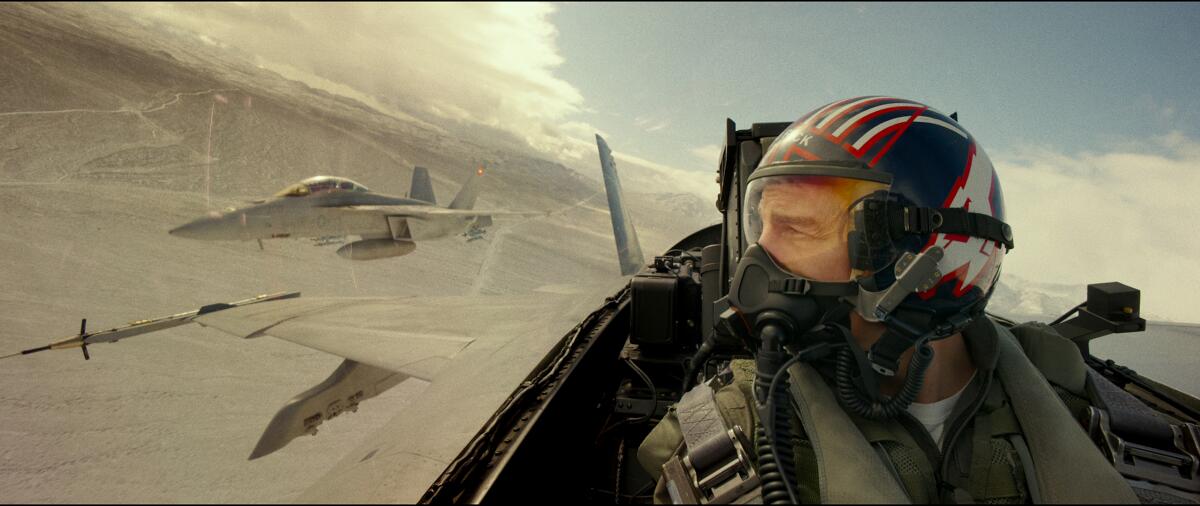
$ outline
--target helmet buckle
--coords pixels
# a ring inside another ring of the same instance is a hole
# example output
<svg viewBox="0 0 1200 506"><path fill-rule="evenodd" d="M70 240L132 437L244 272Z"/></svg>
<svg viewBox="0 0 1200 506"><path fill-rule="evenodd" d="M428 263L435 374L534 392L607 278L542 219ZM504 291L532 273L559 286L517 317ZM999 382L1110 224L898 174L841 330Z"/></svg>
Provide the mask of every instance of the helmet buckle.
<svg viewBox="0 0 1200 506"><path fill-rule="evenodd" d="M940 212L930 208L920 207L904 207L904 229L906 233L923 233L935 231L942 226L944 220Z"/></svg>

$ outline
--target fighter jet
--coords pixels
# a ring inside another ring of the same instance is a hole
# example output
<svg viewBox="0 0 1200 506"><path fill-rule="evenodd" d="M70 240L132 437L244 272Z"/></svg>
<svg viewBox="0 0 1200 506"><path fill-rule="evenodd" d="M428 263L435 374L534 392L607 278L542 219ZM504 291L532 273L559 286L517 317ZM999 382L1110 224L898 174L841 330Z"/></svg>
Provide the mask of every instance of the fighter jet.
<svg viewBox="0 0 1200 506"><path fill-rule="evenodd" d="M360 236L359 240L347 243L336 250L339 256L353 260L368 260L407 255L416 249L416 242L458 235L472 241L482 238L494 215L531 216L539 213L502 212L473 210L485 170L481 167L473 173L447 207L438 207L427 169L415 166L409 196L401 197L377 193L352 180L329 176L316 176L288 186L269 198L256 201L249 206L198 219L169 231L173 236L206 240L259 240L279 238L300 237L313 238L318 245L334 243L333 238Z"/></svg>
<svg viewBox="0 0 1200 506"><path fill-rule="evenodd" d="M139 322L127 328L88 333L12 355L79 347L98 344L193 321L246 339L271 336L346 358L327 380L295 396L274 416L250 457L264 456L402 381L415 377L431 383L396 417L364 440L298 498L300 502L502 503L546 498L647 503L656 482L640 466L637 445L699 376L716 376L738 351L704 350L717 331L719 298L728 291L729 274L743 245L736 228L739 178L755 168L762 151L789 123L756 124L750 130L735 130L731 120L719 176L724 221L687 235L648 265L641 256L631 220L612 190L619 188L612 156L598 138L621 270L636 267L634 278L614 278L613 286L593 286L587 294L538 293L521 296L367 298L301 298L292 293L269 295ZM1127 479L1178 503L1200 484L1195 469L1200 400L1089 353L1086 342L1108 334L1144 331L1168 340L1200 337L1200 325L1148 325L1138 315L1138 293L1128 287L1110 282L1069 313L1053 323L1056 329L1080 346L1093 385L1107 385L1112 404L1089 411L1084 432L1061 436L1092 439ZM735 457L710 473L689 475L704 487L741 482L754 474L738 475L747 458L734 437L724 451ZM1171 437L1154 439L1154 448L1122 439L1164 428ZM1036 468L1028 472L1042 484L1054 469ZM1006 327L1015 323L992 315Z"/></svg>
<svg viewBox="0 0 1200 506"><path fill-rule="evenodd" d="M310 495L314 501L416 502L424 496L449 466L462 472L479 470L480 461L464 461L462 455L487 450L498 420L520 415L532 400L545 400L546 393L563 385L561 371L580 365L580 350L588 348L602 329L620 330L627 319L612 318L629 304L610 296L628 282L628 275L645 264L632 223L619 195L616 166L606 145L597 136L621 272L611 283L566 293L558 289L515 296L468 296L357 298L300 298L298 291L264 295L235 302L210 304L193 311L138 321L124 327L88 332L85 319L79 333L48 345L0 357L4 359L43 351L80 348L87 360L89 345L113 342L194 322L245 339L270 336L346 358L324 381L294 396L275 414L249 456L258 459L279 450L298 437L316 434L321 424L344 413L355 412L363 402L408 379L417 378L431 383L404 413L366 443L370 447L347 458L345 467L334 471L325 484L315 484ZM309 235L331 235L316 222L322 218L347 224L361 216L362 228L350 228L369 240L402 242L370 231L371 216L386 223L431 222L448 210L432 206L433 196L426 171L418 167L408 199L373 194L354 181L327 177L313 178L289 187L270 200L214 218L205 218L173 230L171 234L210 239L243 239L283 232L280 223ZM447 209L453 211L471 207L482 172L476 172ZM426 228L409 227L406 238L427 238ZM449 216L479 220L488 214L462 211ZM608 366L593 360L587 367Z"/></svg>

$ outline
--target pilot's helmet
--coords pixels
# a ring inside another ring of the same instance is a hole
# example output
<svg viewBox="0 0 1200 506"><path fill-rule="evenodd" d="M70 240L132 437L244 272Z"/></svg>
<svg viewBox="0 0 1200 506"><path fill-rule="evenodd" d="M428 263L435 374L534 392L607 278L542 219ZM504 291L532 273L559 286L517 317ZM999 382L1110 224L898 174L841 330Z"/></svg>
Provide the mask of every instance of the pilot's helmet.
<svg viewBox="0 0 1200 506"><path fill-rule="evenodd" d="M742 213L748 241L764 248L781 267L799 277L822 281L855 281L870 291L882 291L895 282L898 262L901 269L917 254L936 245L945 250L935 273L918 292L907 297L901 307L943 317L967 310L981 311L998 277L1005 252L1012 247L1011 231L1004 222L1004 204L999 180L988 157L972 136L952 118L918 102L873 95L837 101L805 114L777 137L750 178Z"/></svg>

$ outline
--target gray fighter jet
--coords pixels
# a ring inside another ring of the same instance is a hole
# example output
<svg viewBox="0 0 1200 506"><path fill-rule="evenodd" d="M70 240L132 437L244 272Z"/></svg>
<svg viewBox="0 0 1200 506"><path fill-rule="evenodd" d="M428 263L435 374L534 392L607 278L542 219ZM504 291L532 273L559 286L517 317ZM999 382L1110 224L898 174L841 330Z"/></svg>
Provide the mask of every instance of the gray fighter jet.
<svg viewBox="0 0 1200 506"><path fill-rule="evenodd" d="M513 296L302 298L295 293L267 295L135 323L127 327L80 334L11 357L48 350L80 348L123 339L192 322L246 339L270 336L346 358L325 381L296 395L275 414L249 458L266 456L401 382L415 377L429 383L394 419L370 435L297 499L301 502L495 503L568 498L586 502L649 503L656 480L642 469L637 445L678 399L696 374L719 375L721 361L696 354L716 331L717 303L742 243L737 231L720 222L686 236L647 266L620 195L615 163L602 139L597 138L620 266L627 275L571 295L544 292ZM1200 336L1200 325L1149 324L1138 316L1138 292L1115 282L1089 287L1089 300L1054 322L1056 329L1079 345L1088 371L1088 390L1095 388L1104 404L1088 411L1083 431L1042 436L1091 439L1126 479L1167 502L1181 503L1196 497L1200 399L1090 354L1087 342L1106 334L1145 331L1149 338L1180 342ZM731 120L721 169L722 203L733 209L724 219L738 216L738 177L757 165L762 150L788 123L759 124L738 131ZM738 474L748 458L735 438L723 449L735 458L711 473L689 475L689 481L733 490L750 475ZM1028 468L1033 483L1051 483L1071 466ZM1015 323L993 315L1005 327Z"/></svg>
<svg viewBox="0 0 1200 506"><path fill-rule="evenodd" d="M484 446L480 434L499 413L525 409L521 399L531 398L561 379L556 372L578 361L571 353L590 342L595 328L620 325L597 315L597 303L614 312L617 306L611 296L645 263L632 222L620 196L615 162L605 142L596 136L622 276L602 286L582 287L568 294L558 289L521 295L357 298L300 298L298 292L270 294L230 303L210 304L196 310L138 321L124 327L88 332L85 319L79 334L36 348L0 357L4 359L43 351L80 348L89 359L88 345L113 342L194 322L245 339L270 336L345 358L326 380L294 396L274 415L249 457L254 460L277 451L299 436L315 435L322 422L358 409L361 403L412 377L432 383L412 405L310 492L305 501L416 502L462 452L473 452ZM383 233L369 227L405 226L409 252L412 239L434 237L425 226L447 214L466 223L479 223L495 213L470 212L482 171L476 172L447 209L435 207L426 169L417 167L408 199L374 194L351 180L326 177L312 178L284 189L271 200L178 227L171 234L202 239L251 239L289 233L313 236L334 236L335 223L364 238L341 249L366 241L402 242L386 227Z"/></svg>
<svg viewBox="0 0 1200 506"><path fill-rule="evenodd" d="M470 177L447 207L437 207L428 170L415 166L409 196L399 197L376 193L349 179L327 176L312 177L289 186L268 199L256 201L250 206L198 219L168 232L173 236L207 240L257 240L300 237L319 239L326 245L332 237L358 236L362 238L346 244L336 251L339 256L353 260L368 260L406 255L416 249L416 241L436 239L456 235L467 238L468 242L482 238L496 215L528 216L540 214L472 210L485 172L482 166Z"/></svg>

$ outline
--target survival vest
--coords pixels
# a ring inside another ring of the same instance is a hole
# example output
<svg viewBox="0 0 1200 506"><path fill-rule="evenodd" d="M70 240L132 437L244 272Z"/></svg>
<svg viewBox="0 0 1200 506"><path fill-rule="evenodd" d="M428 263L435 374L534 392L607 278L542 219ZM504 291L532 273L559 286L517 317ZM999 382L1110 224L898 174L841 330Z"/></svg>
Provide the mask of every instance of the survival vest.
<svg viewBox="0 0 1200 506"><path fill-rule="evenodd" d="M908 503L912 502L1075 503L1138 502L1124 478L1108 463L1071 415L1008 329L983 318L969 328L970 337L994 345L992 368L984 366L948 422L944 455L930 445L931 441L915 421L874 422L849 415L840 407L826 381L809 364L797 364L789 369L791 392L806 440L797 445L797 474L808 499L828 503ZM719 413L730 436L724 439L737 442L730 424L752 431L753 375L742 372L707 396L712 407L698 409L695 395L686 412L672 412L655 428L639 450L639 461L653 474L672 467L678 480L698 477L695 466L684 465L691 450L681 436L694 426L690 421L682 424L680 416L698 411ZM700 502L740 502L754 499L755 491L734 495L729 492L757 479L743 462L705 456L703 461L709 469L725 471L720 480L708 479L708 488L671 491L671 479L660 480L657 501L691 499ZM1059 370L1056 376L1070 383L1075 375ZM753 366L747 360L734 370Z"/></svg>

